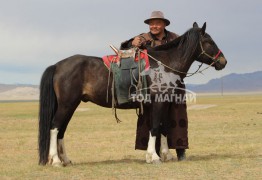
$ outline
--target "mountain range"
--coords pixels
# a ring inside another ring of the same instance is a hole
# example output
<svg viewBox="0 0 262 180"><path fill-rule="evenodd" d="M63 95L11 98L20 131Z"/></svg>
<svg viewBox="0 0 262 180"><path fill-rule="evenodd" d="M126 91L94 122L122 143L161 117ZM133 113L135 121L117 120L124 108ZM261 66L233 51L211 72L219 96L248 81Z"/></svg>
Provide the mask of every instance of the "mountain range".
<svg viewBox="0 0 262 180"><path fill-rule="evenodd" d="M191 84L186 85L187 89L197 93L218 93L222 91L226 93L236 93L257 92L262 92L262 71L258 71L251 73L239 74L233 73L220 78L210 80L209 82L205 84L195 85L189 85Z"/></svg>
<svg viewBox="0 0 262 180"><path fill-rule="evenodd" d="M227 93L262 93L262 71L258 71L251 73L239 74L233 73L220 78L210 80L208 83L204 84L196 85L188 84L186 85L187 89L196 93L222 93L220 92ZM0 100L38 100L39 94L39 85L21 84L17 84L13 85L9 84L0 84Z"/></svg>

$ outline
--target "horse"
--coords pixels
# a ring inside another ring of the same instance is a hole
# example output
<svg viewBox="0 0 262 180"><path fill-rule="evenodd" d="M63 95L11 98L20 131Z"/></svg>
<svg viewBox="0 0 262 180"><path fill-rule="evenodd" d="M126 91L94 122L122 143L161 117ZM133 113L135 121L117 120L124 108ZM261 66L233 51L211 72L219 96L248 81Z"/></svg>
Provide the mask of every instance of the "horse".
<svg viewBox="0 0 262 180"><path fill-rule="evenodd" d="M108 108L113 107L110 101L113 97L111 92L107 90L112 88L112 76L109 76L109 70L104 64L102 58L98 57L82 55L74 55L58 62L46 68L42 75L40 84L39 117L38 150L39 149L39 165L66 166L72 163L67 156L64 144L64 135L68 124L76 109L81 101L94 103L100 106ZM192 28L176 39L166 44L148 50L149 60L151 68L158 68L160 63L165 66L164 72L169 73L173 73L179 75L181 80L185 77L192 63L196 60L213 67L217 70L223 69L226 65L227 61L223 54L211 37L206 31L206 22L201 28L195 22ZM165 102L152 102L143 104L144 107L149 107L151 113L150 134L146 156L146 163L157 163L162 161L156 152L155 147L155 140L157 135L161 133L161 145L163 141L162 153L166 153L164 157L170 157L166 140L166 135L164 132L159 132L160 123L165 119L166 110L171 103ZM132 102L119 105L115 104L117 109L132 109L141 108L141 102ZM149 96L154 97L156 92L151 91ZM152 82L149 75L147 82Z"/></svg>

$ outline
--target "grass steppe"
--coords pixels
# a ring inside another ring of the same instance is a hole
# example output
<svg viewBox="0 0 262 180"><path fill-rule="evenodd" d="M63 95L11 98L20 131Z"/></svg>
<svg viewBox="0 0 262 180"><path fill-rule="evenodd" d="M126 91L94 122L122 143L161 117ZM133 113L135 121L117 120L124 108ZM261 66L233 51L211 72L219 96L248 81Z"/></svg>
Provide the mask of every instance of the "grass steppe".
<svg viewBox="0 0 262 180"><path fill-rule="evenodd" d="M117 124L111 109L102 108L91 103L81 103L69 124L65 137L65 144L69 158L73 161L74 165L63 168L56 168L48 166L38 166L38 159L37 141L38 131L38 102L0 102L0 179L111 179L253 179L262 179L262 95L225 95L223 96L201 96L197 97L197 105L216 105L206 109L195 109L193 108L188 110L189 123L189 143L190 149L187 150L187 160L183 162L179 162L175 161L159 165L145 164L145 151L134 150L134 145L136 130L136 115L135 110L118 110L118 115L122 122ZM171 151L175 154L174 150Z"/></svg>

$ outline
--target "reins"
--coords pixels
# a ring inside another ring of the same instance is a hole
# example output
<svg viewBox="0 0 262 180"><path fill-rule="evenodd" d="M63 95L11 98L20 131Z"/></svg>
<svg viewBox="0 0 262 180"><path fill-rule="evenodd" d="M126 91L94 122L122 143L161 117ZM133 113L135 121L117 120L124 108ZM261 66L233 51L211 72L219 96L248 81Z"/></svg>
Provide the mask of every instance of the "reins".
<svg viewBox="0 0 262 180"><path fill-rule="evenodd" d="M178 73L183 74L186 76L184 77L189 77L199 73L203 74L203 70L204 71L211 67L211 66L219 61L219 55L222 53L220 49L217 54L213 57L206 53L202 45L201 41L199 41L201 52L198 56L197 58L198 58L202 55L204 55L208 57L214 61L205 68L201 70L200 70L203 64L203 62L201 63L196 71L192 73L190 73L179 71L163 63L159 60L147 53L147 51L145 52L138 48L136 48L136 52L138 52L138 58L139 66L138 64L139 72L139 77L138 82L137 89L141 89L142 88L141 71L140 57L140 53L142 53L146 55L156 62L160 65L162 65L167 68L174 72ZM114 76L113 78L112 87L111 92L112 90L112 105L117 123L121 122L119 118L117 116L116 109L115 105L116 105L115 99L114 88ZM143 114L143 109L142 100L140 103L140 114ZM110 75L111 71L109 69L108 89L109 87ZM107 93L107 103L108 101L108 91ZM110 68L111 70L111 67Z"/></svg>
<svg viewBox="0 0 262 180"><path fill-rule="evenodd" d="M201 41L199 41L199 42L201 49L202 52L199 54L198 59L201 55L205 55L213 60L213 62L205 68L201 70L200 71L201 66L202 68L203 62L201 63L196 71L192 73L190 73L179 71L175 69L174 69L167 65L163 63L146 52L146 53L144 52L140 49L138 49L138 51L147 55L153 60L167 68L173 71L174 72L175 72L186 75L185 77L189 77L199 73L203 74L203 70L204 71L208 69L214 64L218 62L219 60L218 58L221 53L221 51L220 49L218 53L217 53L215 57L213 57L206 53L203 48Z"/></svg>

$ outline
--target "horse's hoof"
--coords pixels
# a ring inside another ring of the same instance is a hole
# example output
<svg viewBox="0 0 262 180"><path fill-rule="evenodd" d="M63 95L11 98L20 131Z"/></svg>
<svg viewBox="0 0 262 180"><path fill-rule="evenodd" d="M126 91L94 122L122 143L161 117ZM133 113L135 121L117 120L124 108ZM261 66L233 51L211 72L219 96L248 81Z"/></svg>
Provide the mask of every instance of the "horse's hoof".
<svg viewBox="0 0 262 180"><path fill-rule="evenodd" d="M151 163L152 159L152 154L150 153L146 153L146 161L147 163Z"/></svg>
<svg viewBox="0 0 262 180"><path fill-rule="evenodd" d="M48 163L47 164L54 167L62 167L63 165L61 161L50 157L48 159Z"/></svg>
<svg viewBox="0 0 262 180"><path fill-rule="evenodd" d="M63 167L63 164L59 162L55 162L57 163L53 163L52 166L55 167Z"/></svg>
<svg viewBox="0 0 262 180"><path fill-rule="evenodd" d="M174 160L174 156L169 152L167 153L161 153L160 155L162 163L163 162L173 161Z"/></svg>
<svg viewBox="0 0 262 180"><path fill-rule="evenodd" d="M161 160L159 158L158 160L154 160L150 163L155 164L157 165L162 164Z"/></svg>
<svg viewBox="0 0 262 180"><path fill-rule="evenodd" d="M64 167L68 166L72 166L73 165L72 161L67 161L69 162L63 162L63 166L66 166Z"/></svg>
<svg viewBox="0 0 262 180"><path fill-rule="evenodd" d="M146 162L149 164L160 164L161 162L159 157L156 153L150 154L152 153L147 153L146 156Z"/></svg>

